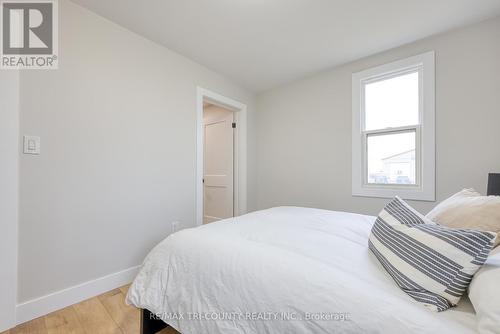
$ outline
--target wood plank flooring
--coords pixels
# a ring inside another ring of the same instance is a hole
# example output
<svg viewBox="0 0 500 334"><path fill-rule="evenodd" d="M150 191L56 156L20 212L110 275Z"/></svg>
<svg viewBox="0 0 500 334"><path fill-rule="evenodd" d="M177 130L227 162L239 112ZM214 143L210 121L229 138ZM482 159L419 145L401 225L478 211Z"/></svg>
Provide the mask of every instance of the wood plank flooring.
<svg viewBox="0 0 500 334"><path fill-rule="evenodd" d="M139 334L140 328L140 313L139 309L125 304L125 296L128 290L128 286L124 286L90 299L20 325L10 330L0 334ZM180 334L171 328L167 328L158 333L165 334Z"/></svg>

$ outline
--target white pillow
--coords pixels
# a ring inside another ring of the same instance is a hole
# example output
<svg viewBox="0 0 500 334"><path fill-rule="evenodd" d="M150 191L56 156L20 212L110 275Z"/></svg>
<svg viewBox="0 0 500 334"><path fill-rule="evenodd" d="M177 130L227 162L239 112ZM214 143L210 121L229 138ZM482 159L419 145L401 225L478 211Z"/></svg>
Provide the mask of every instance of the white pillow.
<svg viewBox="0 0 500 334"><path fill-rule="evenodd" d="M475 309L478 321L478 331L482 334L496 334L500 333L500 247L498 247L491 252L488 259L481 269L474 276L469 288L469 297Z"/></svg>
<svg viewBox="0 0 500 334"><path fill-rule="evenodd" d="M495 233L481 231L454 229L439 225L427 219L398 197L386 205L377 218L369 238L369 248L381 263L384 268L392 277L397 285L413 299L434 311L441 312L457 304L469 285L474 275L486 260L496 237Z"/></svg>
<svg viewBox="0 0 500 334"><path fill-rule="evenodd" d="M482 196L472 189L465 189L445 200L435 207L431 212L426 215L427 218L441 225L453 228L466 229L470 229L500 233L500 196ZM496 245L500 244L500 240L497 240Z"/></svg>

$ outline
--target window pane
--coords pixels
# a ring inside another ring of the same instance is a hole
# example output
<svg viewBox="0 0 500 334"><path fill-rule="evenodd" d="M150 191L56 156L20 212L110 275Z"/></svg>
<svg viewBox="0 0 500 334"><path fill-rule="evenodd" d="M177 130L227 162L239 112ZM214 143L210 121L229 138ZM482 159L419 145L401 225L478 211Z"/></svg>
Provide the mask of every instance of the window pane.
<svg viewBox="0 0 500 334"><path fill-rule="evenodd" d="M410 132L401 132L379 135L368 135L367 140L367 149L368 175L367 179L369 184L405 184L416 185L416 165L415 161L416 151L416 134L414 130Z"/></svg>
<svg viewBox="0 0 500 334"><path fill-rule="evenodd" d="M415 72L376 82L370 83L365 85L365 130L372 130L411 125L416 125L419 121L419 72Z"/></svg>

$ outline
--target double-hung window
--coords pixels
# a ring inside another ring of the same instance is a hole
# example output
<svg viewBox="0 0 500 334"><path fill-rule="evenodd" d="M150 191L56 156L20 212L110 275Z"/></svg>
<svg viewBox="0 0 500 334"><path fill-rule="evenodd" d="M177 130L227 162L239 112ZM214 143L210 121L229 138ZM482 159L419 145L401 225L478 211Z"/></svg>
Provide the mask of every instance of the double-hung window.
<svg viewBox="0 0 500 334"><path fill-rule="evenodd" d="M406 199L435 201L435 84L434 51L352 74L353 109L352 166L352 190L354 196L391 197L397 195Z"/></svg>

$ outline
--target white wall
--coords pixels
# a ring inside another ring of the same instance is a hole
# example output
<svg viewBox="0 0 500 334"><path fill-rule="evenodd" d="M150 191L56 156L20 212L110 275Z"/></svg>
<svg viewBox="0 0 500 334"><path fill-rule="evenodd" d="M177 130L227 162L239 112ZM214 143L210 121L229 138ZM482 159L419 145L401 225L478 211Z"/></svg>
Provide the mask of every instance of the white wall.
<svg viewBox="0 0 500 334"><path fill-rule="evenodd" d="M18 190L18 142L19 120L19 75L17 71L0 70L0 77L0 332L15 325L15 313L17 285L17 256Z"/></svg>
<svg viewBox="0 0 500 334"><path fill-rule="evenodd" d="M170 233L172 221L179 220L183 227L195 226L196 125L196 87L200 86L248 104L249 134L254 126L254 97L252 93L233 84L227 79L191 61L102 18L68 1L60 1L59 16L60 51L59 69L52 71L24 71L21 75L21 133L41 136L41 156L20 156L20 175L19 303L140 264L149 250ZM249 137L249 209L256 208L255 170L254 166L255 144Z"/></svg>
<svg viewBox="0 0 500 334"><path fill-rule="evenodd" d="M272 90L258 96L258 196L260 208L282 205L308 206L372 214L377 214L387 200L381 199L351 197L351 74L358 71L431 50L436 52L437 199L441 200L464 187L473 187L482 192L486 192L487 172L500 171L500 98L499 89L500 67L500 19L495 19L428 39L360 60ZM430 210L436 203L429 202L412 202L422 212Z"/></svg>

